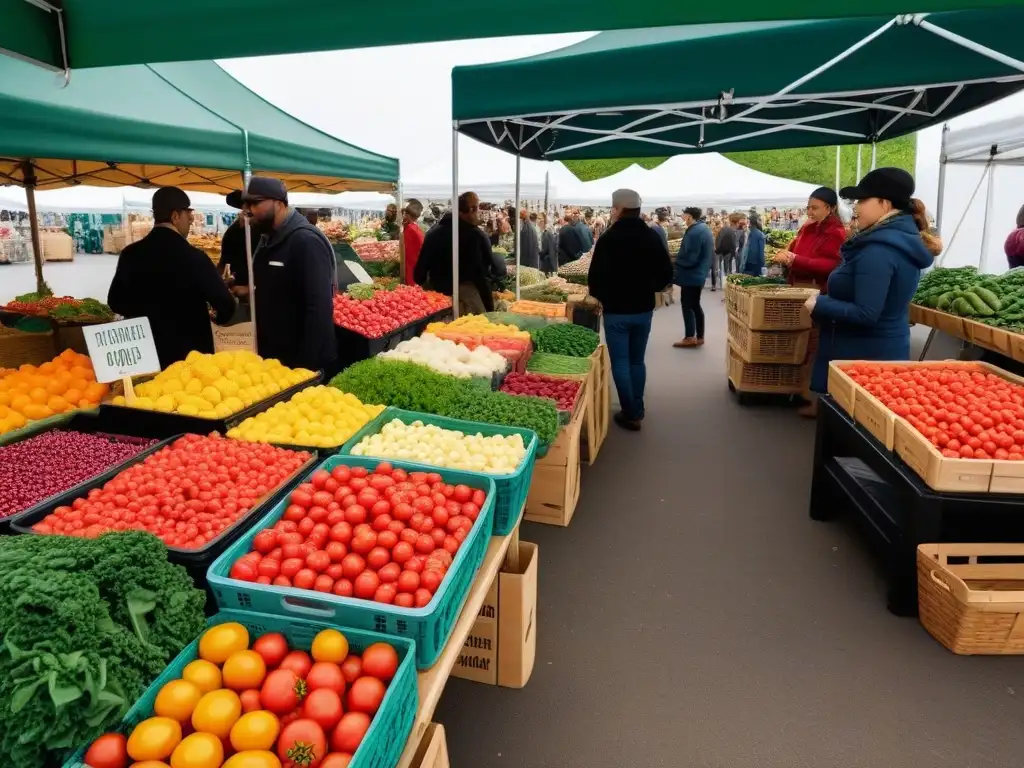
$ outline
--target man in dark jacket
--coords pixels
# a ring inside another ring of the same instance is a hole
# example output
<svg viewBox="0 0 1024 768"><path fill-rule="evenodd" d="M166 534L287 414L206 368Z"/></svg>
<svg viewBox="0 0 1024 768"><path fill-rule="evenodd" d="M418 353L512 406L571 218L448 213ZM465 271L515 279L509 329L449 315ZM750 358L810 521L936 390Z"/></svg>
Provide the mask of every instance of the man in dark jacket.
<svg viewBox="0 0 1024 768"><path fill-rule="evenodd" d="M243 197L245 215L249 217L254 236L261 238L253 260L258 354L266 358L277 358L286 366L331 372L337 360L337 349L333 321L333 298L340 270L348 268L336 264L334 252L325 235L307 221L305 216L288 206L286 189L281 181L272 178L253 177ZM355 280L350 274L344 277L346 284Z"/></svg>
<svg viewBox="0 0 1024 768"><path fill-rule="evenodd" d="M121 252L108 296L108 303L113 311L128 318L148 317L162 368L184 359L191 350L212 354L214 350L209 307L213 308L215 323L228 324L237 304L208 256L187 242L191 224L192 211L187 193L176 187L163 187L154 192L152 203L155 226L145 238L128 246Z"/></svg>
<svg viewBox="0 0 1024 768"><path fill-rule="evenodd" d="M578 218L578 214L568 214L565 225L561 227L558 236L558 262L560 266L577 259L588 249L584 247L584 243L581 238L579 230L576 225Z"/></svg>
<svg viewBox="0 0 1024 768"><path fill-rule="evenodd" d="M714 247L716 258L716 263L711 275L711 290L716 291L716 276L718 276L724 287L724 281L726 276L731 273L738 246L738 233L731 219L725 222L717 236Z"/></svg>
<svg viewBox="0 0 1024 768"><path fill-rule="evenodd" d="M519 244L521 251L519 258L519 265L539 269L540 247L537 232L533 224L529 221L527 212L524 208L519 214ZM510 221L514 219L514 210L509 208Z"/></svg>
<svg viewBox="0 0 1024 768"><path fill-rule="evenodd" d="M641 198L634 190L620 189L613 193L611 215L613 222L596 244L588 275L589 293L602 303L604 326L613 375L621 408L614 418L619 427L638 432L645 414L644 393L646 378L645 351L650 333L656 293L672 280L672 267L667 251L660 238L640 217Z"/></svg>
<svg viewBox="0 0 1024 768"><path fill-rule="evenodd" d="M672 346L679 348L698 347L704 345L704 315L700 302L701 293L709 272L713 269L714 253L714 239L711 231L703 219L703 214L698 207L684 208L683 216L687 226L681 246L676 257L673 282L680 287L680 299L684 321L685 337Z"/></svg>
<svg viewBox="0 0 1024 768"><path fill-rule="evenodd" d="M558 263L557 233L548 226L548 218L546 213L540 213L538 217L538 225L541 232L540 263L540 269L547 274L557 273Z"/></svg>
<svg viewBox="0 0 1024 768"><path fill-rule="evenodd" d="M494 306L489 279L499 275L488 237L479 227L479 198L474 192L466 192L458 197L459 291L459 314L479 314L493 310ZM453 218L451 212L446 212L436 227L427 232L413 278L417 284L450 296L454 294L452 258Z"/></svg>
<svg viewBox="0 0 1024 768"><path fill-rule="evenodd" d="M577 215L575 224L582 246L582 252L588 252L593 248L594 244L593 233L590 226L590 220L594 213L589 208L584 216Z"/></svg>
<svg viewBox="0 0 1024 768"><path fill-rule="evenodd" d="M238 215L221 237L221 255L218 265L218 269L223 276L226 268L230 272L232 293L241 299L248 296L248 266L243 216ZM242 206L240 190L226 195L226 201L228 205L240 210Z"/></svg>

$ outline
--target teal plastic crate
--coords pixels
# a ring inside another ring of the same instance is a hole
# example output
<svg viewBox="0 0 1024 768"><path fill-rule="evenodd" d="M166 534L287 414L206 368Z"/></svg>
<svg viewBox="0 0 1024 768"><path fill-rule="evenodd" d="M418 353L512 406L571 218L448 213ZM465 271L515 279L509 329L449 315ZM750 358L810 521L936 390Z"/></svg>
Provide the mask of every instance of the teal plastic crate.
<svg viewBox="0 0 1024 768"><path fill-rule="evenodd" d="M267 585L231 579L228 574L233 563L252 548L252 541L259 531L273 526L282 516L290 501L286 497L216 560L207 572L208 583L221 610L241 610L273 615L290 615L320 620L343 626L378 632L415 641L417 666L422 669L432 666L443 651L485 555L490 539L495 493L494 482L484 476L459 471L430 469L437 472L450 484L461 483L486 490L487 499L440 586L429 604L421 608L405 608L352 597L345 597L296 588ZM339 465L362 466L372 471L382 459L335 455L328 458L316 468L330 470ZM393 466L420 472L425 467L407 462L389 461Z"/></svg>
<svg viewBox="0 0 1024 768"><path fill-rule="evenodd" d="M207 627L236 621L248 629L251 641L261 635L271 632L281 632L288 641L290 648L308 651L316 634L323 629L340 629L346 637L352 650L360 653L373 643L386 642L392 645L399 655L399 666L395 676L389 684L382 703L350 764L350 768L392 768L398 761L411 733L419 703L415 660L415 643L410 639L387 637L375 632L339 627L332 623L304 619L227 610L219 612L208 620ZM198 658L198 638L184 649L149 687L123 719L120 730L127 735L135 725L152 715L154 703L159 690L167 683L180 677L186 665ZM88 768L83 761L87 745L80 749L64 764L63 768Z"/></svg>
<svg viewBox="0 0 1024 768"><path fill-rule="evenodd" d="M493 533L499 536L508 535L515 527L527 499L539 446L538 437L533 430L454 419L389 407L359 430L341 449L340 455L351 455L352 448L365 437L380 432L386 424L396 418L406 424L418 421L450 430L455 430L470 434L478 433L485 436L518 434L522 436L526 449L526 456L517 471L511 474L499 475L466 471L465 473L476 478L488 478L494 481L496 493ZM443 469L432 465L411 463L417 469L437 472ZM383 460L392 460L385 457L379 457Z"/></svg>

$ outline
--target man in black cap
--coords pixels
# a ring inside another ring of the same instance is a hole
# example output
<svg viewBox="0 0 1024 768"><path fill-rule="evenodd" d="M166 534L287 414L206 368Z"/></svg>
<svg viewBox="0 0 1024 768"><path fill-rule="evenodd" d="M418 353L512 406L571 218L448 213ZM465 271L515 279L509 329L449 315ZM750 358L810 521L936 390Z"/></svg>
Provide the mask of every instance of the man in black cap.
<svg viewBox="0 0 1024 768"><path fill-rule="evenodd" d="M148 317L161 366L165 368L172 363L184 359L191 350L212 353L214 349L209 307L213 308L214 320L219 324L229 323L237 304L207 255L187 242L192 220L192 208L187 194L175 186L157 189L152 199L155 226L145 238L128 246L121 252L108 296L108 303L115 312L129 318Z"/></svg>
<svg viewBox="0 0 1024 768"><path fill-rule="evenodd" d="M231 292L241 300L247 298L249 290L249 276L245 236L244 222L243 217L239 214L224 233L221 242L221 256L217 266L219 271L224 277L226 268L230 275L229 283ZM226 204L239 210L242 208L241 191L236 190L226 196Z"/></svg>
<svg viewBox="0 0 1024 768"><path fill-rule="evenodd" d="M259 238L259 246L253 257L253 270L256 311L257 346L260 356L278 359L288 367L300 367L331 372L337 358L337 351L333 322L333 300L338 278L338 269L348 269L336 264L334 252L326 236L300 213L288 206L287 192L282 182L272 178L252 177L243 198L243 212L249 219L254 237ZM351 275L346 275L345 284L355 281Z"/></svg>

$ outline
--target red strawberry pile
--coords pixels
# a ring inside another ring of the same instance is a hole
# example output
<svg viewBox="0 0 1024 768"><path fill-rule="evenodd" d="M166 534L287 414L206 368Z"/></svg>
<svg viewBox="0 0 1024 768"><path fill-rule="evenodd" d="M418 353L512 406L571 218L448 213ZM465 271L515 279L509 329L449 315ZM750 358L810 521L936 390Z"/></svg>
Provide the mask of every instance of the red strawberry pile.
<svg viewBox="0 0 1024 768"><path fill-rule="evenodd" d="M258 532L253 541L253 550L232 564L230 578L270 585L301 588L407 607L422 607L429 604L486 502L486 492L466 486L446 484L439 473L407 472L382 461L371 475L365 467L338 465L330 471L318 470L292 493L289 506L274 527Z"/></svg>
<svg viewBox="0 0 1024 768"><path fill-rule="evenodd" d="M436 313L451 306L451 298L440 293L425 291L417 286L400 285L392 290L377 291L368 299L358 299L346 294L337 294L334 299L334 324L369 338L379 338L391 332Z"/></svg>
<svg viewBox="0 0 1024 768"><path fill-rule="evenodd" d="M547 398L555 401L558 409L562 411L571 411L575 403L581 385L578 381L530 373L511 372L505 379L501 386L500 391L515 395L523 395Z"/></svg>

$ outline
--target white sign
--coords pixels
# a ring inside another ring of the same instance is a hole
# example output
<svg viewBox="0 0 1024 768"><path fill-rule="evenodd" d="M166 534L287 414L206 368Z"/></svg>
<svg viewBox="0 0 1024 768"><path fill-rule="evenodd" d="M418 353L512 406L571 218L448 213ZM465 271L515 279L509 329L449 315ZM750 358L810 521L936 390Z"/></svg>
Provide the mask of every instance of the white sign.
<svg viewBox="0 0 1024 768"><path fill-rule="evenodd" d="M256 348L252 321L247 321L228 326L222 326L212 325L215 352L238 350L247 350L255 352Z"/></svg>
<svg viewBox="0 0 1024 768"><path fill-rule="evenodd" d="M106 383L129 377L159 372L161 368L159 361L148 318L138 318L90 326L83 328L86 343L98 382Z"/></svg>
<svg viewBox="0 0 1024 768"><path fill-rule="evenodd" d="M358 281L363 284L373 284L373 279L359 263L352 261L346 261L346 264Z"/></svg>

